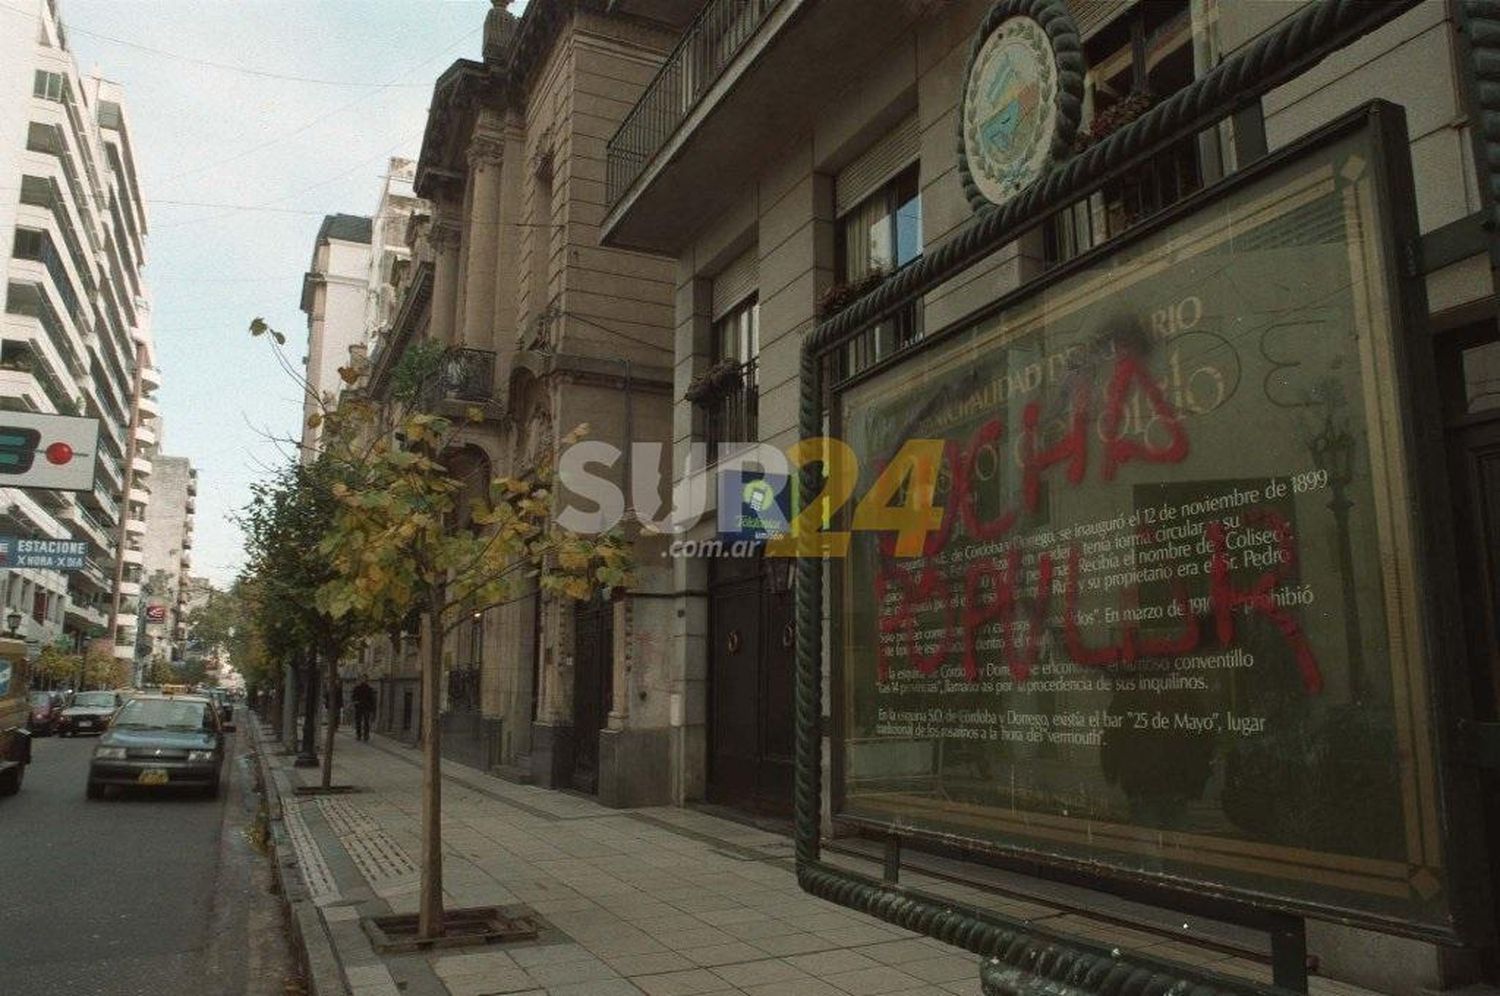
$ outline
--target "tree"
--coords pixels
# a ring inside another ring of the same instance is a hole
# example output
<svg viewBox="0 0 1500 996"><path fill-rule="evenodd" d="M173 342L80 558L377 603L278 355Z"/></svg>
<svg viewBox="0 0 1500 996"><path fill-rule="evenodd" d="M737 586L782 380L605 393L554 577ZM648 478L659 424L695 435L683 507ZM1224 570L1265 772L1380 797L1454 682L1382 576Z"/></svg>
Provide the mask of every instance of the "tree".
<svg viewBox="0 0 1500 996"><path fill-rule="evenodd" d="M418 933L422 939L438 938L443 933L439 701L443 639L474 612L501 603L522 584L533 580L544 590L579 599L629 582L629 548L618 534L587 536L568 532L554 524L553 457L545 454L526 477L491 478L487 463L468 454L463 446L466 424L423 409L428 385L427 355L417 350L397 364L392 401L384 404L347 394L339 407L323 416L326 459L339 469L331 490L338 509L319 549L335 573L319 590L318 605L334 619L395 620L418 614L423 645L421 698L423 747L422 870ZM480 421L478 410L469 411L467 422ZM341 371L349 383L358 378L352 371ZM562 441L572 442L583 432L581 428Z"/></svg>
<svg viewBox="0 0 1500 996"><path fill-rule="evenodd" d="M272 657L288 657L297 662L306 696L302 744L304 756L315 756L318 676L327 667L329 700L334 700L338 661L365 629L363 614L356 612L331 613L319 604L319 590L337 575L326 557L319 552L320 543L332 527L338 505L335 499L333 465L322 460L311 465L292 461L275 472L270 479L252 485L252 499L239 518L247 536L248 572L255 590L257 627ZM333 745L338 715L331 710L322 766L322 785L331 786Z"/></svg>

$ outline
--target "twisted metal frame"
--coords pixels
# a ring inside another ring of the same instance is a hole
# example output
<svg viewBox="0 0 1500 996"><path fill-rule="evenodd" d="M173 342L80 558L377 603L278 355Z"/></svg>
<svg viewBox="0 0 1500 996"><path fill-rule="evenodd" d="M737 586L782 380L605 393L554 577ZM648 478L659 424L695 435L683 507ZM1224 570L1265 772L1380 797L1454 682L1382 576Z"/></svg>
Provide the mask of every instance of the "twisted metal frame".
<svg viewBox="0 0 1500 996"><path fill-rule="evenodd" d="M827 392L823 360L832 351L915 296L933 288L1037 225L1053 210L1098 188L1108 177L1150 157L1157 150L1229 116L1416 5L1420 0L1317 0L1131 124L1050 171L1004 205L982 208L961 233L821 324L804 340L801 353L799 429L803 439L822 436ZM1021 921L894 886L821 861L821 760L824 564L805 548L798 552L795 594L796 637L794 822L798 880L804 891L982 955L981 978L986 993L1133 996L1262 996L1290 991L1227 978L1058 935ZM817 495L823 487L818 466L809 463L801 469L801 494ZM1062 0L1039 0L1028 7L1063 8ZM997 7L1015 6L1012 0L1001 0Z"/></svg>

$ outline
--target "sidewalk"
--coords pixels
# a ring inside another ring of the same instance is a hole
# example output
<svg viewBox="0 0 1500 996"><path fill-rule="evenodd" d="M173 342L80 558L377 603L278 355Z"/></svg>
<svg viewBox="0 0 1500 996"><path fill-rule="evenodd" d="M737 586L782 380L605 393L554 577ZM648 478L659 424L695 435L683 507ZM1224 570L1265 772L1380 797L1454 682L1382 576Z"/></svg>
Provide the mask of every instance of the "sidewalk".
<svg viewBox="0 0 1500 996"><path fill-rule="evenodd" d="M547 993L556 996L690 996L713 993L749 993L758 996L978 996L978 957L802 893L795 882L790 839L684 808L610 809L579 796L505 782L453 763L444 762L444 886L448 907L524 904L550 925L535 942L376 956L358 923L359 917L416 909L420 771L418 752L378 735L365 744L342 732L335 750L335 782L360 786L359 793L321 798L296 798L291 786L316 783L317 772L290 768L291 758L274 754L267 758L282 795L283 820L308 897L317 908L351 996L485 996L503 993ZM904 871L902 884L1045 923L1049 928L1269 982L1269 967L1224 953ZM1318 996L1369 996L1366 990L1315 978L1310 991ZM836 859L864 872L879 874L873 862Z"/></svg>

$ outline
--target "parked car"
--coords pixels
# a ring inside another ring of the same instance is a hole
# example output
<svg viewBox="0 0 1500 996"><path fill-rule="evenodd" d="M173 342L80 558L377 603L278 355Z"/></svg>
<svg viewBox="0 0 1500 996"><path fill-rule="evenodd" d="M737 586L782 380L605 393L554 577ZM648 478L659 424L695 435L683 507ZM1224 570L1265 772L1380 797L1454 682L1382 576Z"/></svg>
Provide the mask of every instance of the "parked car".
<svg viewBox="0 0 1500 996"><path fill-rule="evenodd" d="M208 690L208 696L214 701L220 712L220 720L227 723L233 719L233 709L227 692L219 687Z"/></svg>
<svg viewBox="0 0 1500 996"><path fill-rule="evenodd" d="M71 704L63 709L58 722L57 731L61 737L85 733L102 733L108 724L111 716L123 705L124 697L117 691L87 691L75 693Z"/></svg>
<svg viewBox="0 0 1500 996"><path fill-rule="evenodd" d="M219 792L224 755L224 728L214 702L202 696L139 695L123 705L96 746L90 764L86 794L89 799L102 798L107 785L199 788L212 797Z"/></svg>
<svg viewBox="0 0 1500 996"><path fill-rule="evenodd" d="M27 724L29 730L35 735L47 735L56 731L65 703L63 695L55 691L32 691L29 700L30 711Z"/></svg>

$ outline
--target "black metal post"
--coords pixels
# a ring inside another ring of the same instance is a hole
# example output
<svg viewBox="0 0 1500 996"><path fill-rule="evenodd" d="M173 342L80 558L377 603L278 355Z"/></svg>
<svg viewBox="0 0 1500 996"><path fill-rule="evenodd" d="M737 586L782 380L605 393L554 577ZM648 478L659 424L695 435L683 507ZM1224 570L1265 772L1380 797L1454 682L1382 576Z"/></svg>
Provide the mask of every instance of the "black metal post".
<svg viewBox="0 0 1500 996"><path fill-rule="evenodd" d="M1301 918L1289 918L1270 931L1273 980L1275 984L1298 993L1308 993L1307 949L1306 944L1305 923Z"/></svg>

